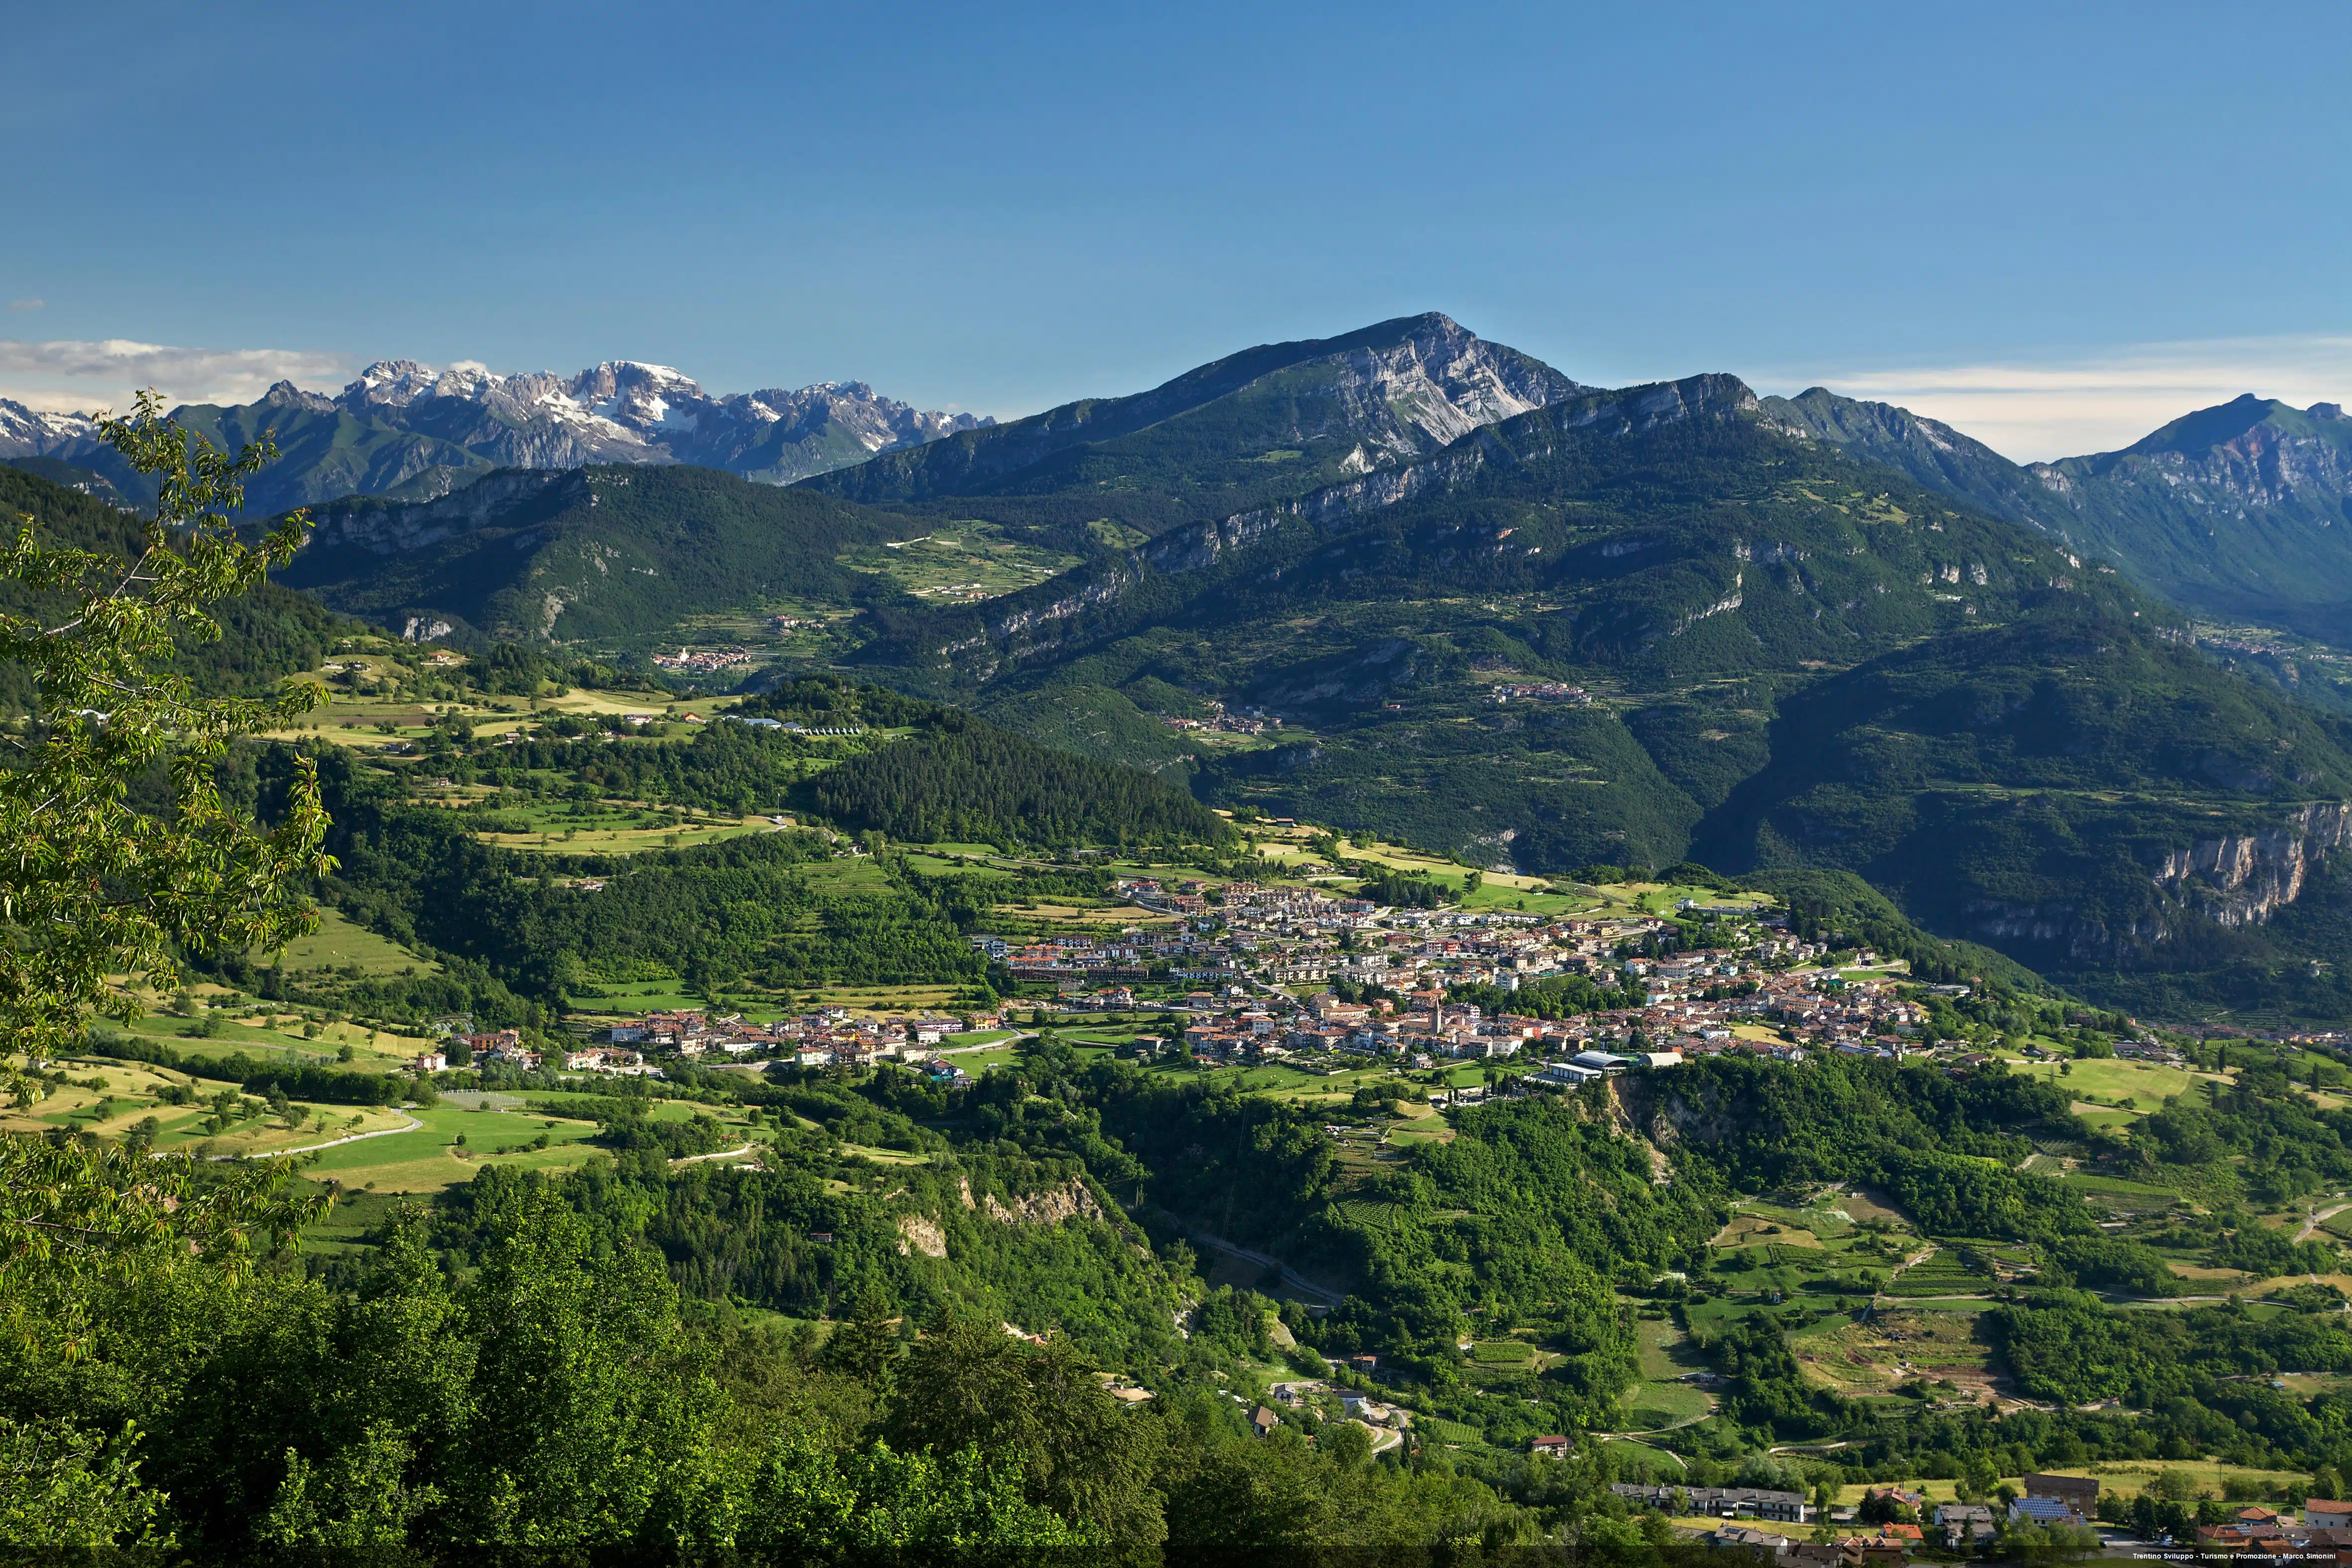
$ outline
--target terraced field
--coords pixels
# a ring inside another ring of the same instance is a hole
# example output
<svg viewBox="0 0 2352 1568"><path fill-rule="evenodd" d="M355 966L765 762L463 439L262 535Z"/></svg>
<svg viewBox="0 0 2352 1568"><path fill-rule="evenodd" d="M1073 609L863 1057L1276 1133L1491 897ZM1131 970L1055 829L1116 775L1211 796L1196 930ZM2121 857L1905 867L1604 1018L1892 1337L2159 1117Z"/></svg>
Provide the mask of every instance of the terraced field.
<svg viewBox="0 0 2352 1568"><path fill-rule="evenodd" d="M1910 1380L1949 1381L1959 1393L1990 1395L1994 1383L1990 1348L1979 1341L1973 1311L1884 1310L1865 1323L1833 1319L1790 1335L1791 1344L1808 1375L1847 1394L1887 1392Z"/></svg>

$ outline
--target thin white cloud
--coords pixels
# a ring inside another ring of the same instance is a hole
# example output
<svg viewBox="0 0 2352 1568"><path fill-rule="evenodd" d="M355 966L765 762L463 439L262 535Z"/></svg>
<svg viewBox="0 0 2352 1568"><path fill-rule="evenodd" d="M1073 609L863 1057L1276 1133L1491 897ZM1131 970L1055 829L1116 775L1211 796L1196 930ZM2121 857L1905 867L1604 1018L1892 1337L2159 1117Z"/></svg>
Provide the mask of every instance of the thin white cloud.
<svg viewBox="0 0 2352 1568"><path fill-rule="evenodd" d="M1817 384L1845 395L1892 403L1950 425L2018 462L2045 460L2123 447L2184 414L2250 393L2305 407L2315 402L2352 402L2352 337L2314 335L2151 344L2069 361L1985 363L1769 377L1790 392Z"/></svg>
<svg viewBox="0 0 2352 1568"><path fill-rule="evenodd" d="M38 310L44 307L46 303L44 300L37 298L26 298L9 300L6 308L13 311L20 311Z"/></svg>
<svg viewBox="0 0 2352 1568"><path fill-rule="evenodd" d="M152 386L162 392L167 403L248 403L281 379L312 389L333 390L346 380L347 363L343 356L302 351L269 350L217 350L162 345L117 339L96 342L59 341L38 342L0 340L0 395L40 410L126 409L135 390Z"/></svg>

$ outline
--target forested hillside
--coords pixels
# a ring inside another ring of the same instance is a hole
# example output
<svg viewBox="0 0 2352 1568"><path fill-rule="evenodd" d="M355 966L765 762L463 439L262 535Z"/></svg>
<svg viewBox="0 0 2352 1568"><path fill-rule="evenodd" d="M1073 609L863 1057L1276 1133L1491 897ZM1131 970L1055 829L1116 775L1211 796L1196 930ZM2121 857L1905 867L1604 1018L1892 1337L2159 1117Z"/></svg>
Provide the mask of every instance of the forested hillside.
<svg viewBox="0 0 2352 1568"><path fill-rule="evenodd" d="M1229 844L1233 829L1191 796L1135 770L1076 758L990 726L966 721L898 745L870 751L818 775L804 789L804 798L818 813L845 825L917 842L963 841L1044 845Z"/></svg>
<svg viewBox="0 0 2352 1568"><path fill-rule="evenodd" d="M1796 398L1765 400L1768 418L1899 471L1994 516L2027 524L2116 562L2147 588L2204 616L2287 629L2341 645L2352 593L2352 549L2343 527L2352 498L2352 424L2336 404L2300 408L2250 395L2184 416L2121 450L2021 466L1945 425L1884 404L1854 401L1815 388Z"/></svg>
<svg viewBox="0 0 2352 1568"><path fill-rule="evenodd" d="M2336 964L2344 894L2324 872L2266 922L2244 912L2279 891L2260 858L2232 878L2210 869L2153 874L2196 844L2275 845L2250 855L2326 858L2336 803L2352 796L2352 729L2217 669L2190 648L2126 620L2052 616L1921 646L1870 663L1784 700L1768 736L1771 759L1701 826L1694 853L1727 869L1807 862L1847 867L1885 889L1927 926L1990 943L2083 991L2168 1015L2218 1005L2325 1018L2352 1012Z"/></svg>
<svg viewBox="0 0 2352 1568"><path fill-rule="evenodd" d="M267 582L252 593L223 603L217 616L223 636L213 641L184 637L175 667L207 690L251 694L274 690L283 678L315 668L349 625L308 596ZM131 561L142 547L142 524L137 515L20 468L0 464L0 515L12 535L26 518L43 541ZM0 583L0 610L29 615L37 606L63 605L62 599L33 594L17 582ZM33 698L15 666L0 668L0 700L21 712Z"/></svg>
<svg viewBox="0 0 2352 1568"><path fill-rule="evenodd" d="M685 614L759 610L779 602L844 606L891 590L887 584L845 569L835 558L851 546L907 539L926 531L914 521L705 468L623 465L562 471L509 470L439 500L413 502L356 498L319 508L315 536L281 578L335 608L401 633L412 620L498 637L605 647L663 635Z"/></svg>

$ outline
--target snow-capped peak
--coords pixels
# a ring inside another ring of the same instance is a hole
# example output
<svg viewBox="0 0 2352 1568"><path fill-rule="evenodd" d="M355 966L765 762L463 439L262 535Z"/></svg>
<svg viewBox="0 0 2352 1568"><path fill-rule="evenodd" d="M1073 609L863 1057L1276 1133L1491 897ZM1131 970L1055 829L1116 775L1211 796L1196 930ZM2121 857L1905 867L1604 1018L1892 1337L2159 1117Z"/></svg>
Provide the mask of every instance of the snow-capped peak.
<svg viewBox="0 0 2352 1568"><path fill-rule="evenodd" d="M50 446L80 440L94 441L100 438L97 419L87 414L37 410L14 400L0 398L0 445L27 455L49 450Z"/></svg>
<svg viewBox="0 0 2352 1568"><path fill-rule="evenodd" d="M432 367L407 359L373 362L342 390L340 400L359 410L373 407L404 407L419 396L429 395L440 374Z"/></svg>

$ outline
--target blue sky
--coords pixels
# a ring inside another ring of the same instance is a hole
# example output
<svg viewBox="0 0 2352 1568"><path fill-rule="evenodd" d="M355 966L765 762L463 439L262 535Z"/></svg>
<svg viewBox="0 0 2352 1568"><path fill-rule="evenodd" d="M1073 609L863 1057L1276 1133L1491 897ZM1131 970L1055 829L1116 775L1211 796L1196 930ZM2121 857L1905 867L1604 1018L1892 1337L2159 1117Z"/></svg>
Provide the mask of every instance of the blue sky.
<svg viewBox="0 0 2352 1568"><path fill-rule="evenodd" d="M1018 415L1076 395L1131 391L1234 349L1433 308L1596 384L1729 369L1769 392L1823 382L1944 415L2019 458L2119 445L2177 412L2236 393L2352 400L2352 95L2343 90L2352 7L2333 6L1431 6L149 5L14 7L0 76L10 222L0 228L0 394L76 406L151 378L177 396L247 395L277 373L328 386L375 356L565 371L621 356L675 364L718 391L853 377L921 405Z"/></svg>

